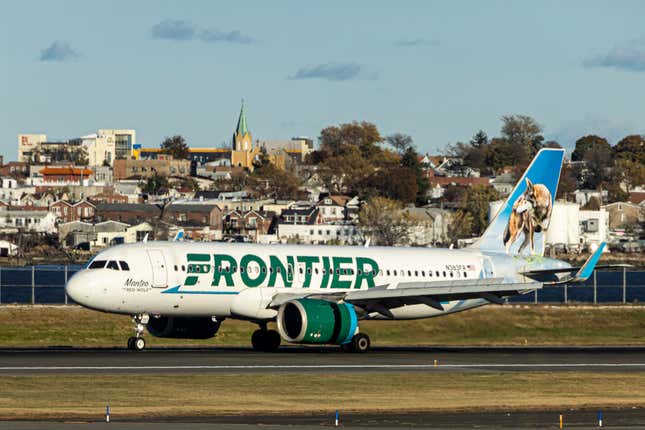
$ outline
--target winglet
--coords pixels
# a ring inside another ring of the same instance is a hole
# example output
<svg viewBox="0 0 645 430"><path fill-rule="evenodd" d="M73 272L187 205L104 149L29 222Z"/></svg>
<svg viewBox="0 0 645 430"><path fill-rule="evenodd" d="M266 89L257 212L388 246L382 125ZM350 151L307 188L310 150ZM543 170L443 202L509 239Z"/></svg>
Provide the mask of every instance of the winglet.
<svg viewBox="0 0 645 430"><path fill-rule="evenodd" d="M180 229L176 234L174 238L173 239L175 242L183 240L184 234L184 230L182 229Z"/></svg>
<svg viewBox="0 0 645 430"><path fill-rule="evenodd" d="M606 242L601 242L596 250L586 261L580 269L574 276L571 282L579 282L584 281L590 277L594 270L597 264L606 245Z"/></svg>

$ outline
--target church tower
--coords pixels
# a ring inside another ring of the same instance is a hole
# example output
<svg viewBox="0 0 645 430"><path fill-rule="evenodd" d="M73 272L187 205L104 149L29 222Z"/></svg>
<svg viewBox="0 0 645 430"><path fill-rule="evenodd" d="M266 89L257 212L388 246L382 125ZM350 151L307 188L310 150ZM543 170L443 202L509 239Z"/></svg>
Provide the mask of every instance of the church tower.
<svg viewBox="0 0 645 430"><path fill-rule="evenodd" d="M244 100L242 100L242 104L237 124L236 130L233 136L233 151L250 151L253 146L252 134L248 131L247 124L245 108L244 104Z"/></svg>

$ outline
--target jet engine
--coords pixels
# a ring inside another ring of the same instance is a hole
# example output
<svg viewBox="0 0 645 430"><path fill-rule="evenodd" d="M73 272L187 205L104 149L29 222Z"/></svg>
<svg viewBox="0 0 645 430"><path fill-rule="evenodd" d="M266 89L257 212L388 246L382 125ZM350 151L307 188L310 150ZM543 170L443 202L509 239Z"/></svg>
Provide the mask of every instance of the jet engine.
<svg viewBox="0 0 645 430"><path fill-rule="evenodd" d="M344 344L350 342L357 330L358 322L356 311L352 305L345 303L338 303L317 299L305 299L291 300L281 305L278 311L277 324L280 335L286 340L293 343L310 344Z"/></svg>
<svg viewBox="0 0 645 430"><path fill-rule="evenodd" d="M162 316L157 318L151 317L146 325L148 332L154 336L164 338L191 339L206 339L214 337L220 327L221 321L214 321L209 317L166 317Z"/></svg>

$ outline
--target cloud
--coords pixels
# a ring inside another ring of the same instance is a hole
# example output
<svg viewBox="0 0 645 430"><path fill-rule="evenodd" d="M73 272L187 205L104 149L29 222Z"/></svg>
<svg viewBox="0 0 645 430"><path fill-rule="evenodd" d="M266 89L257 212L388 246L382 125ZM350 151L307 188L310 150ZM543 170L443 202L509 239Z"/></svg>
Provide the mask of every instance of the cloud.
<svg viewBox="0 0 645 430"><path fill-rule="evenodd" d="M70 47L70 46L67 42L53 41L51 45L46 48L42 50L39 59L43 62L48 62L55 61L62 62L77 59L81 57L80 53Z"/></svg>
<svg viewBox="0 0 645 430"><path fill-rule="evenodd" d="M353 63L329 63L319 65L302 67L293 75L288 78L294 80L311 79L322 79L330 81L344 81L359 78L363 70L359 64Z"/></svg>
<svg viewBox="0 0 645 430"><path fill-rule="evenodd" d="M395 46L402 47L407 47L428 46L434 46L438 45L438 41L434 40L429 40L421 38L415 38L413 39L401 39L395 42Z"/></svg>
<svg viewBox="0 0 645 430"><path fill-rule="evenodd" d="M637 39L628 43L624 46L616 46L606 54L594 56L583 60L583 66L588 67L606 67L627 70L637 72L645 72L645 43L643 39Z"/></svg>
<svg viewBox="0 0 645 430"><path fill-rule="evenodd" d="M195 25L187 21L181 20L165 20L154 25L151 30L152 36L158 39L166 39L182 41L192 40L195 36L197 30Z"/></svg>
<svg viewBox="0 0 645 430"><path fill-rule="evenodd" d="M222 32L218 30L209 29L211 30L203 30L200 35L201 40L207 43L218 43L222 42L226 43L243 44L250 44L254 42L252 38L244 34L237 30L232 31L228 32Z"/></svg>
<svg viewBox="0 0 645 430"><path fill-rule="evenodd" d="M151 30L152 38L169 40L184 41L201 40L202 42L209 43L254 44L254 39L238 30L224 31L212 28L202 28L188 21L182 20L165 20L154 25Z"/></svg>
<svg viewBox="0 0 645 430"><path fill-rule="evenodd" d="M579 119L562 123L553 131L549 133L545 133L547 140L555 140L565 147L572 150L577 139L585 135L594 134L607 138L610 143L614 144L624 137L631 134L643 134L645 131L642 126L632 121L621 118L609 118L592 115L587 115Z"/></svg>

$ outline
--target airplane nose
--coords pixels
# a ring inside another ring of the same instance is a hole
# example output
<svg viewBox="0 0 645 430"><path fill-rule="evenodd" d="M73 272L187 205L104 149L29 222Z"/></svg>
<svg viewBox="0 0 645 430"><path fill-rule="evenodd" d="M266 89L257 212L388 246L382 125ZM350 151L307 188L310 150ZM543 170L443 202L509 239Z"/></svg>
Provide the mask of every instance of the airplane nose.
<svg viewBox="0 0 645 430"><path fill-rule="evenodd" d="M66 294L70 298L75 302L79 304L84 304L89 297L89 291L90 289L88 284L86 274L79 272L71 277L68 281L65 287Z"/></svg>

